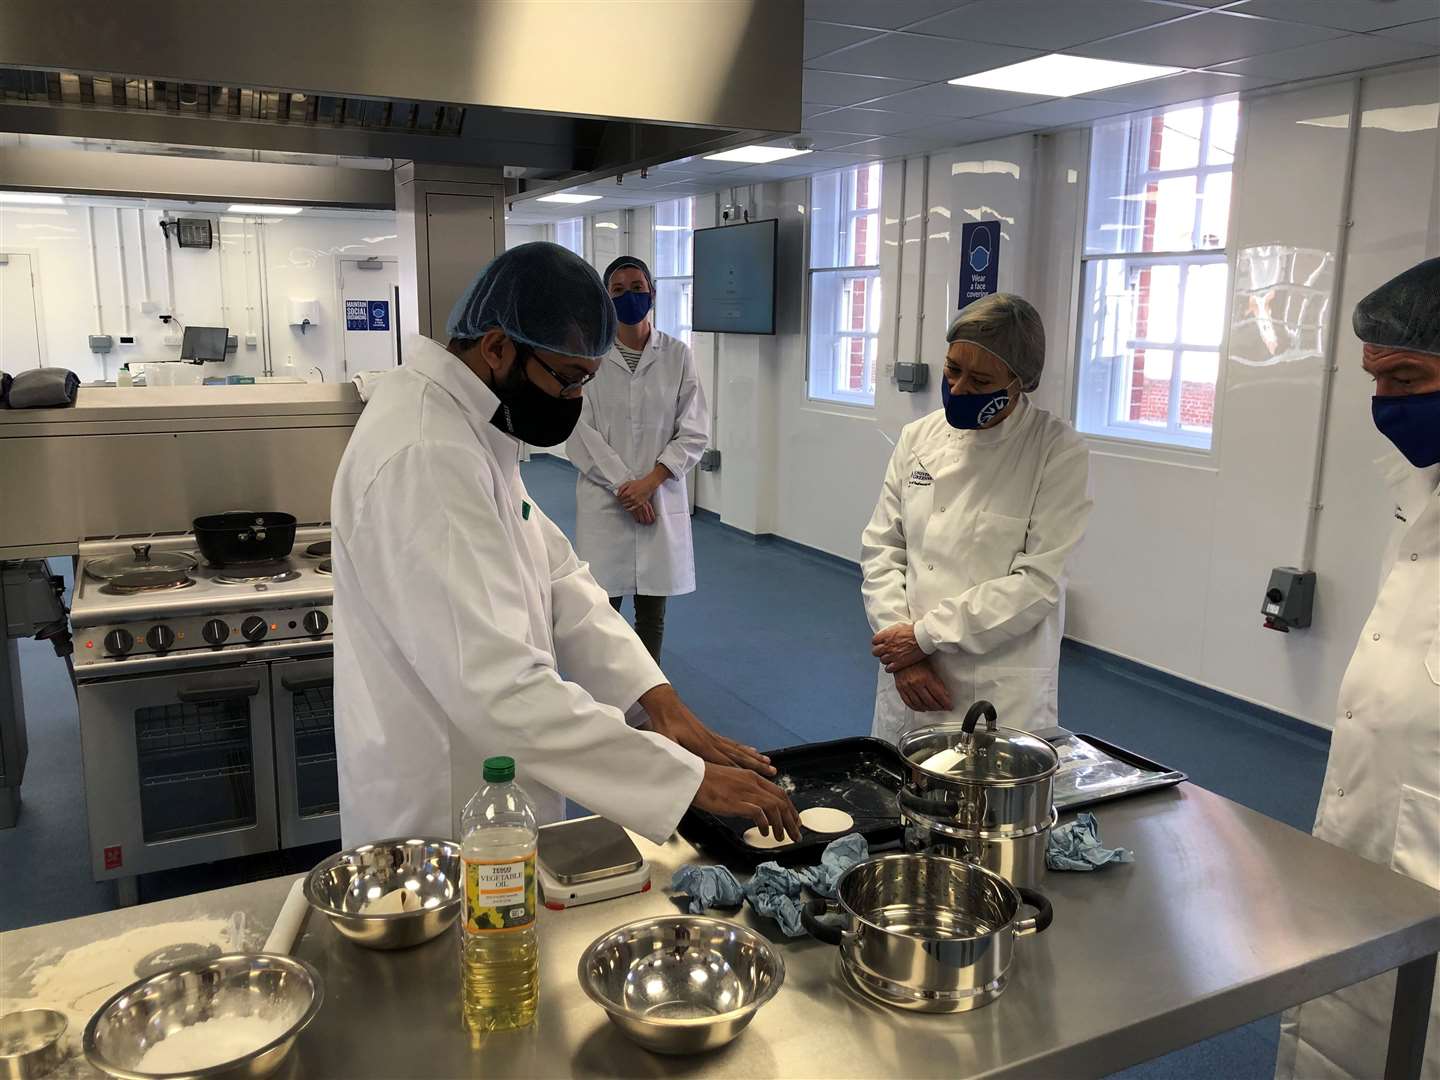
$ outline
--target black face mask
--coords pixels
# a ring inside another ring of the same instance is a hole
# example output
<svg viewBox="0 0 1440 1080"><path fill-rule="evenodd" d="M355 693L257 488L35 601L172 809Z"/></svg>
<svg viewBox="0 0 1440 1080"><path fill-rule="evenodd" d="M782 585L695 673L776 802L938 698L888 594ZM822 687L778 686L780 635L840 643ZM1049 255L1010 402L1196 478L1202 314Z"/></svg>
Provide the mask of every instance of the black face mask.
<svg viewBox="0 0 1440 1080"><path fill-rule="evenodd" d="M505 380L491 387L501 403L490 422L500 430L526 444L538 447L550 447L566 442L578 423L583 405L581 397L563 398L551 396L530 381L526 374L530 352L525 346L517 346L516 360Z"/></svg>

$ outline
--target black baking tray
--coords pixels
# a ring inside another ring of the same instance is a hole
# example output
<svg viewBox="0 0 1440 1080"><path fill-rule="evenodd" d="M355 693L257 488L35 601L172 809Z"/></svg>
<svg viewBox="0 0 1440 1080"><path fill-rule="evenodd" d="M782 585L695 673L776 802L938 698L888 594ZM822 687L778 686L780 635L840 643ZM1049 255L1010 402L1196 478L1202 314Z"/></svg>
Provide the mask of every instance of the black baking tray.
<svg viewBox="0 0 1440 1080"><path fill-rule="evenodd" d="M900 843L903 830L895 797L905 782L906 764L896 748L886 741L869 737L857 737L785 748L767 752L778 773L773 780L789 793L798 811L817 806L833 806L848 811L856 821L852 832L863 834L872 849ZM838 836L806 831L798 843L777 849L755 849L744 843L743 834L755 824L747 818L718 816L692 807L679 822L679 834L704 852L727 865L749 868L770 860L786 865L817 865L824 848Z"/></svg>
<svg viewBox="0 0 1440 1080"><path fill-rule="evenodd" d="M1056 793L1055 806L1061 813L1077 811L1097 805L1177 785L1189 779L1187 774L1158 762L1092 734L1073 732L1063 728L1056 727L1033 733L1053 744L1072 737L1086 743L1119 762L1133 767L1142 773L1124 785L1088 794L1079 791L1066 796Z"/></svg>

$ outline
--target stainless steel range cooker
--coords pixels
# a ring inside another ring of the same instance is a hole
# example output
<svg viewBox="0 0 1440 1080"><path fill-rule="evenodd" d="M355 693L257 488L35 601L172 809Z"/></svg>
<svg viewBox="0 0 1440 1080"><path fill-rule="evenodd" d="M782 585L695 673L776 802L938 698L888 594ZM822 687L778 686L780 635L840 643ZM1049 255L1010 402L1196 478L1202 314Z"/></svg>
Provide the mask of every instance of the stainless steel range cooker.
<svg viewBox="0 0 1440 1080"><path fill-rule="evenodd" d="M123 902L133 899L136 874L339 838L339 826L333 714L333 621L328 528L300 528L291 557L270 563L211 567L202 561L189 534L80 543L71 617L92 867L96 880L118 879Z"/></svg>

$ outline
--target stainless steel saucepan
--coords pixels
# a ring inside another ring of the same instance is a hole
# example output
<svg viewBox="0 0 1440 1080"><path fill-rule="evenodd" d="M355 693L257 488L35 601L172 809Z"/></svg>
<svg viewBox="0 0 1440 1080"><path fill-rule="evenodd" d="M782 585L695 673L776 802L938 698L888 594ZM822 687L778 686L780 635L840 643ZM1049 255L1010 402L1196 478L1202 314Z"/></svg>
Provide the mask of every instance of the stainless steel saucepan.
<svg viewBox="0 0 1440 1080"><path fill-rule="evenodd" d="M814 901L801 912L806 927L817 940L840 946L842 972L860 991L881 1002L904 1009L929 1012L957 1012L977 1009L997 999L1007 986L1013 968L1015 938L1046 930L1054 915L1046 897L1028 888L1018 888L997 874L968 862L932 854L890 854L855 864L838 881L836 905L844 917L842 928L819 922L830 906L823 900ZM1024 904L1036 908L1034 917L1020 918Z"/></svg>

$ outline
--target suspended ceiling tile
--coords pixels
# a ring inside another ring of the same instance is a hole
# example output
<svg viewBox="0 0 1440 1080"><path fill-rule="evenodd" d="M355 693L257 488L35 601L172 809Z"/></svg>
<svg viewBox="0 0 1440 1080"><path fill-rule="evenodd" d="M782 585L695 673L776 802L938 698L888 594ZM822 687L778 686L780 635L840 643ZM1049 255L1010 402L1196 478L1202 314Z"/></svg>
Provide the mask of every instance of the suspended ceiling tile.
<svg viewBox="0 0 1440 1080"><path fill-rule="evenodd" d="M1186 10L1148 3L1143 0L981 0L964 8L936 17L912 28L915 32L1054 51L1165 21L1186 14Z"/></svg>
<svg viewBox="0 0 1440 1080"><path fill-rule="evenodd" d="M1336 0L1247 0L1234 10L1250 14L1352 31L1368 31L1440 16L1440 4L1435 0Z"/></svg>
<svg viewBox="0 0 1440 1080"><path fill-rule="evenodd" d="M949 38L906 33L889 33L835 52L811 62L813 68L879 76L916 79L924 82L943 80L1021 61L1039 55L1037 50L1013 48L1009 46L981 44Z"/></svg>
<svg viewBox="0 0 1440 1080"><path fill-rule="evenodd" d="M897 134L920 127L932 122L933 118L911 113L899 113L866 108L849 108L837 110L814 117L808 123L808 127L818 132L835 133L848 133L856 135L880 135Z"/></svg>
<svg viewBox="0 0 1440 1080"><path fill-rule="evenodd" d="M1127 105L1107 100L1093 100L1079 97L1055 100L991 114L983 118L986 122L1017 124L1032 129L1042 129L1083 123L1107 116L1113 116L1127 111Z"/></svg>
<svg viewBox="0 0 1440 1080"><path fill-rule="evenodd" d="M1204 67L1315 43L1339 36L1341 31L1286 22L1233 15L1222 11L1204 13L1123 35L1102 43L1087 45L1072 51L1101 58L1193 68Z"/></svg>
<svg viewBox="0 0 1440 1080"><path fill-rule="evenodd" d="M1440 18L1434 18L1376 31L1382 36L1419 44L1440 45Z"/></svg>
<svg viewBox="0 0 1440 1080"><path fill-rule="evenodd" d="M828 151L838 149L864 136L851 132L835 132L814 130L807 124L806 129L802 134L802 138L811 140L813 145L809 148L815 151ZM790 144L790 139L774 140L773 145L786 146Z"/></svg>
<svg viewBox="0 0 1440 1080"><path fill-rule="evenodd" d="M1268 54L1222 65L1220 70L1259 77L1269 82L1295 81L1357 71L1418 58L1435 53L1435 46L1375 35L1361 34Z"/></svg>
<svg viewBox="0 0 1440 1080"><path fill-rule="evenodd" d="M965 5L971 0L805 0L805 16L809 19L884 29L895 29Z"/></svg>
<svg viewBox="0 0 1440 1080"><path fill-rule="evenodd" d="M963 121L957 124L941 128L916 131L897 136L881 137L851 148L855 152L875 160L888 160L939 151L1010 136L1020 133L1015 127L997 124L986 124L979 121Z"/></svg>
<svg viewBox="0 0 1440 1080"><path fill-rule="evenodd" d="M837 106L847 106L874 98L885 96L921 85L920 81L911 79L892 79L848 73L841 71L823 71L807 69L803 74L802 100L807 103Z"/></svg>
<svg viewBox="0 0 1440 1080"><path fill-rule="evenodd" d="M807 60L844 47L860 42L876 35L878 31L873 29L847 26L813 20L806 20L804 30L804 58Z"/></svg>
<svg viewBox="0 0 1440 1080"><path fill-rule="evenodd" d="M1173 76L1095 92L1087 96L1093 99L1114 101L1141 108L1146 108L1226 95L1255 87L1261 82L1253 78L1205 72L1186 72Z"/></svg>
<svg viewBox="0 0 1440 1080"><path fill-rule="evenodd" d="M1042 96L951 85L947 82L937 82L876 100L871 105L888 111L907 112L936 117L967 117L1040 102L1047 99Z"/></svg>

